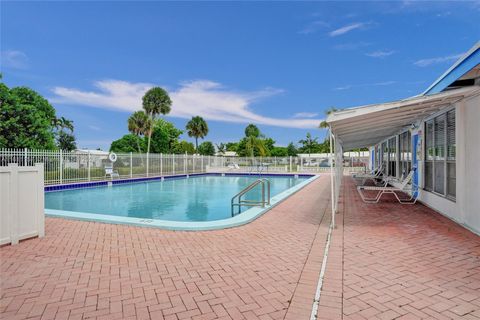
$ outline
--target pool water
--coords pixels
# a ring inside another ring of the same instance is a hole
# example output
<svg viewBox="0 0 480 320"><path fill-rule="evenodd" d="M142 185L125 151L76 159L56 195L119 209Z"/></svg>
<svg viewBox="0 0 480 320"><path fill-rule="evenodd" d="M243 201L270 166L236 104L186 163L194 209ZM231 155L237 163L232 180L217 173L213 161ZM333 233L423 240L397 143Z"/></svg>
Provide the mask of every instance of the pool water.
<svg viewBox="0 0 480 320"><path fill-rule="evenodd" d="M194 176L187 178L148 181L140 183L119 184L111 187L107 186L51 192L45 193L45 208L49 209L139 218L178 221L208 221L226 219L231 217L231 198L259 178L256 176ZM280 176L267 176L271 184L271 193L272 197L308 179L308 177ZM256 200L261 199L261 187L257 185L256 189L251 190L245 199ZM249 208L243 207L243 211Z"/></svg>

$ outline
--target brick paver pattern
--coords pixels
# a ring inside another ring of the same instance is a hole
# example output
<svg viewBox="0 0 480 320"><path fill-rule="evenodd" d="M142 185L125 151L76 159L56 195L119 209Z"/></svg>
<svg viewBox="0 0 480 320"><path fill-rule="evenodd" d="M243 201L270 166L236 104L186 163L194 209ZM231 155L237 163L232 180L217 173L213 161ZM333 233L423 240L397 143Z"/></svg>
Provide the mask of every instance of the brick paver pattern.
<svg viewBox="0 0 480 320"><path fill-rule="evenodd" d="M364 204L356 192L352 178L345 178L343 192L340 205L339 220L343 222L343 319L480 319L480 237L423 205L400 205L395 201L383 201L378 204ZM337 233L334 237L341 237L342 233Z"/></svg>
<svg viewBox="0 0 480 320"><path fill-rule="evenodd" d="M329 176L323 176L299 192L250 224L235 228L215 231L185 232L49 218L46 218L46 238L26 240L15 246L6 246L0 249L1 294L0 303L0 319L203 319L283 319L293 297L317 234L326 234L328 224L321 224L329 199ZM314 284L307 296L313 297L316 277L311 277ZM302 304L310 308L312 303Z"/></svg>
<svg viewBox="0 0 480 320"><path fill-rule="evenodd" d="M27 240L16 246L7 246L0 249L0 319L283 319L288 320L309 319L323 255L330 217L329 177L325 175L250 224L226 230L199 232L183 232L46 218L46 238ZM364 204L356 192L353 180L346 176L343 184L336 227L333 232L317 319L480 319L480 238L462 227L421 204L403 206L387 199L378 204Z"/></svg>

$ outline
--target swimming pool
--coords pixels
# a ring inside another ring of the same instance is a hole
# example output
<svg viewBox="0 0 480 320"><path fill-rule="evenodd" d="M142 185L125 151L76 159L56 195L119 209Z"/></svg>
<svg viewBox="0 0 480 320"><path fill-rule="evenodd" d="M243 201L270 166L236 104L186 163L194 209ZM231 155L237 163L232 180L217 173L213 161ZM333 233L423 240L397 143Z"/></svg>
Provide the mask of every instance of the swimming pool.
<svg viewBox="0 0 480 320"><path fill-rule="evenodd" d="M168 225L172 223L198 223L232 219L231 210L231 198L260 177L256 175L215 175L205 174L161 180L152 180L135 183L124 183L106 186L49 192L45 193L45 203L46 213L52 215L99 220L107 222L119 223L140 222L149 223L163 221ZM298 188L303 186L312 176L276 175L261 176L270 179L271 187L272 205L286 197ZM259 187L251 191L246 198L251 199L259 199L261 191ZM242 211L249 211L262 208L255 208L251 209L244 207ZM242 212L240 216L246 213Z"/></svg>

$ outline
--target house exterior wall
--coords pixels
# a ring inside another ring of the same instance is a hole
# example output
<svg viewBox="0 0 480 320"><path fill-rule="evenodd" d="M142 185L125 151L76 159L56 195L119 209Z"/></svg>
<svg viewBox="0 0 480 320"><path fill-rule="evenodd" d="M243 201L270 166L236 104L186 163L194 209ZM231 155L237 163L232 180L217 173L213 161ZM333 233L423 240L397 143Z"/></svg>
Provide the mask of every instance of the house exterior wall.
<svg viewBox="0 0 480 320"><path fill-rule="evenodd" d="M454 201L425 190L421 189L419 196L419 201L457 222L463 225L476 233L480 234L480 188L480 173L478 170L478 163L480 159L480 96L474 96L455 103L456 118L456 200ZM419 161L419 186L423 188L423 178L424 174L423 161ZM420 125L418 129L414 130L414 133L422 133L423 125ZM424 159L425 154L423 153L422 160Z"/></svg>
<svg viewBox="0 0 480 320"><path fill-rule="evenodd" d="M412 150L414 136L418 135L420 140L417 166L419 193L419 201L455 221L463 225L474 232L480 235L480 174L479 170L480 152L480 95L467 98L457 102L454 106L456 113L456 199L452 200L438 194L424 190L424 167L425 151L424 138L424 121L417 122L411 130L412 138ZM375 149L371 147L370 152Z"/></svg>

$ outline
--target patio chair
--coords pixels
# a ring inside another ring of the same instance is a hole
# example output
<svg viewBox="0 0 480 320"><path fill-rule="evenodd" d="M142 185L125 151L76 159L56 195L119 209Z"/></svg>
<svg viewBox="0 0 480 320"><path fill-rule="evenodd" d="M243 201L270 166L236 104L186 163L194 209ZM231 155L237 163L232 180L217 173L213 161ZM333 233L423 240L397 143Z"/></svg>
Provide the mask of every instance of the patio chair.
<svg viewBox="0 0 480 320"><path fill-rule="evenodd" d="M381 198L384 194L393 194L400 204L415 204L417 200L418 196L418 192L415 192L417 188L413 181L413 175L416 169L414 169L401 181L399 186L394 186L388 185L394 180L390 179L384 179L384 186L357 186L357 190L365 203L378 203ZM377 191L376 197L370 198L365 196L364 191ZM401 199L398 195L399 192L410 194L410 197L405 199Z"/></svg>
<svg viewBox="0 0 480 320"><path fill-rule="evenodd" d="M383 174L383 164L381 164L379 168L375 169L374 169L369 173L353 173L352 176L357 182L360 181L362 182L358 183L356 184L358 185L365 185L366 181L371 180L375 181L382 178Z"/></svg>
<svg viewBox="0 0 480 320"><path fill-rule="evenodd" d="M239 170L240 168L238 164L236 163L231 163L228 165L228 169L233 170Z"/></svg>
<svg viewBox="0 0 480 320"><path fill-rule="evenodd" d="M109 165L111 166L106 165L104 168L105 170L105 178L110 177L110 179L113 179L114 177L118 178L119 176L119 175L118 171L113 169L113 166Z"/></svg>

